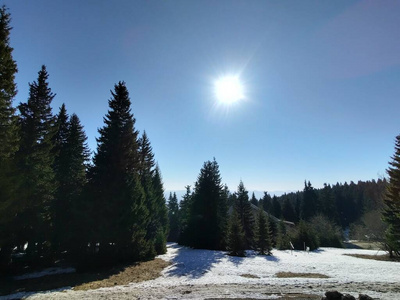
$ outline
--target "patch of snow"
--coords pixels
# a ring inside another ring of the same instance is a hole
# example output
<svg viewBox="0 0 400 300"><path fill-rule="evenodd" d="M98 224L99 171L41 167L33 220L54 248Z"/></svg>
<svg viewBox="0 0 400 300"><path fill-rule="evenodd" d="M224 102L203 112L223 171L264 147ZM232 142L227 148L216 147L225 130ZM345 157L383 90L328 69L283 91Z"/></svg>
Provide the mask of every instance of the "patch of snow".
<svg viewBox="0 0 400 300"><path fill-rule="evenodd" d="M16 280L21 280L28 279L37 278L50 275L63 274L72 273L76 272L75 268L59 268L53 267L55 268L48 268L38 272L34 272L25 274L18 276L14 276L13 279Z"/></svg>
<svg viewBox="0 0 400 300"><path fill-rule="evenodd" d="M90 299L107 298L130 299L134 298L151 299L199 299L225 297L223 298L233 298L273 299L284 293L301 293L322 295L329 289L336 289L341 292L356 295L363 293L379 299L400 299L400 263L356 258L344 254L358 254L377 255L386 254L382 251L355 249L322 248L308 253L303 251L273 251L273 256L259 256L253 251L247 251L247 257L236 257L228 256L226 252L196 249L192 249L174 244L169 244L167 253L158 257L172 263L163 270L160 277L149 281L88 291L75 291L71 290L60 293L42 294L38 293L29 297L29 299L41 299L45 298L62 299ZM329 278L276 278L277 272L310 273L319 273L329 276ZM250 274L252 278L242 274Z"/></svg>

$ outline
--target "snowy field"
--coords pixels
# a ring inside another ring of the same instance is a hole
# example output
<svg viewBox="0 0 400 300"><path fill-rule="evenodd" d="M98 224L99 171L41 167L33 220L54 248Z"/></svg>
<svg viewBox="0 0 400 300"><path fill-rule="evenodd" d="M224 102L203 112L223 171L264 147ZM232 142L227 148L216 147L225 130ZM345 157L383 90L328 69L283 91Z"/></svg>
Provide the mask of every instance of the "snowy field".
<svg viewBox="0 0 400 300"><path fill-rule="evenodd" d="M100 298L115 299L196 299L219 298L243 298L276 299L283 293L302 293L323 295L325 291L335 289L343 293L349 293L357 297L360 292L381 299L400 299L400 263L362 259L348 256L342 254L355 254L384 255L383 251L327 248L308 253L301 251L273 251L273 256L258 256L253 252L248 252L248 256L244 258L227 256L225 252L205 250L195 250L179 246L175 244L169 244L167 254L158 257L173 263L162 272L162 276L154 280L122 286L88 291L74 291L67 288L62 291L42 293L27 295L14 295L19 297L24 296L30 299L96 299ZM290 272L297 273L320 273L330 277L325 279L313 278L276 278L276 272Z"/></svg>

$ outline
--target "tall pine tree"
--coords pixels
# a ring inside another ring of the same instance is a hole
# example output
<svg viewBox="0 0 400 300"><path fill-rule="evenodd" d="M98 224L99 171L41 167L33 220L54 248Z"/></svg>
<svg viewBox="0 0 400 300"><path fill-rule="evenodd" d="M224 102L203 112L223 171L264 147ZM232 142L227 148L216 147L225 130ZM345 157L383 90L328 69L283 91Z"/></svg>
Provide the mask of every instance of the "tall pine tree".
<svg viewBox="0 0 400 300"><path fill-rule="evenodd" d="M383 220L388 224L388 228L386 232L386 246L389 253L392 258L395 255L400 256L400 135L397 135L395 143L395 152L389 164L390 165L387 171L389 178L389 182L387 190L386 197L384 198L385 208L383 212Z"/></svg>
<svg viewBox="0 0 400 300"><path fill-rule="evenodd" d="M221 177L219 171L219 167L217 163L215 160L205 162L201 170L195 185L195 190L189 212L189 222L184 234L185 238L185 244L194 248L213 249L221 249L221 242L224 238L224 222L227 222L221 208L224 204L223 191L223 187L221 183Z"/></svg>
<svg viewBox="0 0 400 300"><path fill-rule="evenodd" d="M53 244L56 251L70 250L76 252L82 242L79 239L82 228L80 228L81 220L86 217L81 213L82 207L82 194L86 181L86 171L90 154L88 146L86 142L87 138L79 119L77 115L73 113L69 120L66 112L65 105L62 105L56 122L58 130L56 134L55 143L55 151L56 155L55 160L54 167L57 183L57 188L55 200L52 207L53 215Z"/></svg>
<svg viewBox="0 0 400 300"><path fill-rule="evenodd" d="M15 242L14 230L12 222L14 217L18 210L16 203L18 195L16 189L18 177L15 166L15 154L18 149L18 133L17 118L15 114L15 110L12 104L14 98L17 92L15 81L15 75L17 72L17 66L12 56L13 48L11 47L9 38L11 29L10 24L11 19L6 7L2 6L0 9L0 102L0 192L0 268L7 267L11 260L11 251Z"/></svg>
<svg viewBox="0 0 400 300"><path fill-rule="evenodd" d="M99 130L100 136L97 140L97 152L94 157L94 164L90 171L89 177L90 181L89 190L91 197L91 203L88 207L92 222L91 230L87 233L91 245L99 244L99 254L112 259L117 256L121 259L141 259L149 253L149 244L146 240L146 229L149 213L145 204L145 196L138 173L139 168L137 132L134 127L135 121L130 109L131 103L128 91L124 82L119 82L111 92L112 97L109 101L109 110L104 120L104 126Z"/></svg>
<svg viewBox="0 0 400 300"><path fill-rule="evenodd" d="M272 247L272 240L271 242L272 233L269 226L269 222L267 217L264 211L260 208L258 212L257 219L257 232L256 236L257 244L257 249L261 255L271 255Z"/></svg>
<svg viewBox="0 0 400 300"><path fill-rule="evenodd" d="M181 223L180 220L179 207L177 197L175 191L174 194L170 193L168 201L168 209L169 229L170 227L168 238L167 240L170 242L177 242L179 237L180 231L180 227Z"/></svg>
<svg viewBox="0 0 400 300"><path fill-rule="evenodd" d="M246 190L242 181L240 181L237 192L236 191L237 197L235 207L238 214L238 217L240 221L245 234L245 245L246 249L252 249L254 246L254 231L255 223L248 195L248 191Z"/></svg>
<svg viewBox="0 0 400 300"><path fill-rule="evenodd" d="M56 184L53 168L54 158L53 148L54 148L55 119L52 114L51 103L55 95L49 87L48 80L48 74L44 64L39 72L37 81L30 84L29 97L27 103L22 103L19 105L21 130L21 139L20 148L18 152L18 165L21 176L21 187L19 195L19 201L24 210L17 216L16 221L17 221L19 244L22 244L28 241L28 246L27 253L30 254L42 255L44 248L44 242L51 239L51 213L50 208L54 199Z"/></svg>

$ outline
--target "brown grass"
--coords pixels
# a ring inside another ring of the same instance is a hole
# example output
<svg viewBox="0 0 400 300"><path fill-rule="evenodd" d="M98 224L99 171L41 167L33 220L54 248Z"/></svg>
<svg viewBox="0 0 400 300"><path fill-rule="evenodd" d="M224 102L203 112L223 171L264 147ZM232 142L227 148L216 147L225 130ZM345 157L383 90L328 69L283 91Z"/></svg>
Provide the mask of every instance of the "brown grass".
<svg viewBox="0 0 400 300"><path fill-rule="evenodd" d="M0 281L0 295L5 295L20 292L42 291L56 289L64 287L72 287L76 290L84 290L95 289L103 287L109 287L119 285L123 285L154 279L160 276L161 271L170 264L170 263L160 259L155 259L150 261L115 267L109 270L92 273L75 273L54 275L37 278L21 280L17 280L9 279Z"/></svg>
<svg viewBox="0 0 400 300"><path fill-rule="evenodd" d="M388 255L373 255L355 254L343 254L345 255L354 257L358 258L375 260L382 261L400 262L400 257L394 257L392 258Z"/></svg>
<svg viewBox="0 0 400 300"><path fill-rule="evenodd" d="M317 273L301 273L283 272L279 272L274 275L279 278L331 278L328 276L323 274Z"/></svg>
<svg viewBox="0 0 400 300"><path fill-rule="evenodd" d="M260 277L256 275L250 274L241 274L240 276L242 277L255 279L259 279Z"/></svg>

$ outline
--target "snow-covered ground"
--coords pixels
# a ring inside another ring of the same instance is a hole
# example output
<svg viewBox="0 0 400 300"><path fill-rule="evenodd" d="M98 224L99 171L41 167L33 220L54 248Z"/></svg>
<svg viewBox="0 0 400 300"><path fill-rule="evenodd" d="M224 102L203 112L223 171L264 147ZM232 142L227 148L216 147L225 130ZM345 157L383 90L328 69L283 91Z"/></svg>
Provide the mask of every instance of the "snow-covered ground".
<svg viewBox="0 0 400 300"><path fill-rule="evenodd" d="M195 250L173 244L169 244L167 254L158 257L173 263L164 270L161 277L151 281L89 291L80 291L66 290L62 292L39 293L31 295L28 299L77 299L81 298L90 299L104 298L133 299L137 298L146 299L195 299L218 298L275 298L282 293L307 293L323 295L325 291L335 289L343 293L350 293L357 297L359 293L364 293L379 299L400 299L400 263L362 259L348 256L343 254L360 254L381 255L385 253L374 250L364 250L325 248L309 253L301 251L273 251L273 256L258 256L253 252L248 252L248 256L244 258L227 256L225 252L205 250ZM320 273L330 277L325 279L297 278L276 278L276 272L290 272L298 273Z"/></svg>

